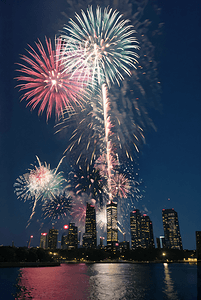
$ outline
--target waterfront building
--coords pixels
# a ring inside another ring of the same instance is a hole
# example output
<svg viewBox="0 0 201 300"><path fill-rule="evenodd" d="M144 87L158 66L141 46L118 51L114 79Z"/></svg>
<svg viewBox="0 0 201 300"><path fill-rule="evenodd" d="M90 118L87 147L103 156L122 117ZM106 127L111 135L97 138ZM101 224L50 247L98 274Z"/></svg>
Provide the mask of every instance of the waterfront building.
<svg viewBox="0 0 201 300"><path fill-rule="evenodd" d="M131 249L135 249L136 248L141 247L141 214L139 210L137 209L136 209L130 213L130 222L131 240Z"/></svg>
<svg viewBox="0 0 201 300"><path fill-rule="evenodd" d="M176 211L172 208L173 209L164 209L162 210L163 228L164 228L165 244L166 248L171 249L183 249L182 244L182 242L180 232L178 219L178 215Z"/></svg>
<svg viewBox="0 0 201 300"><path fill-rule="evenodd" d="M142 215L138 209L136 209L130 213L130 220L131 240L131 249L142 248L153 248L156 246L154 245L153 228L152 223L149 217L145 214Z"/></svg>
<svg viewBox="0 0 201 300"><path fill-rule="evenodd" d="M119 245L119 249L120 253L123 253L130 249L130 245L129 241L122 241L124 242L120 242Z"/></svg>
<svg viewBox="0 0 201 300"><path fill-rule="evenodd" d="M40 248L46 249L48 246L48 234L46 233L41 233L40 242Z"/></svg>
<svg viewBox="0 0 201 300"><path fill-rule="evenodd" d="M75 223L69 223L68 232L65 232L68 234L62 235L62 249L66 249L70 250L73 249L77 249L78 245L78 229L75 225Z"/></svg>
<svg viewBox="0 0 201 300"><path fill-rule="evenodd" d="M107 205L106 207L107 211L107 243L108 249L110 249L116 247L118 243L118 235L117 218L117 203L110 201Z"/></svg>
<svg viewBox="0 0 201 300"><path fill-rule="evenodd" d="M78 247L82 246L81 245L82 236L82 232L80 230L78 233Z"/></svg>
<svg viewBox="0 0 201 300"><path fill-rule="evenodd" d="M196 231L196 245L197 259L199 261L201 261L201 231Z"/></svg>
<svg viewBox="0 0 201 300"><path fill-rule="evenodd" d="M83 247L86 248L96 248L97 244L97 240L96 225L96 217L95 206L91 205L92 204L87 203L86 210L86 215L85 228L85 232L83 235Z"/></svg>
<svg viewBox="0 0 201 300"><path fill-rule="evenodd" d="M165 237L163 236L158 237L160 238L156 238L157 248L162 248L160 249L165 248L166 248L165 241Z"/></svg>
<svg viewBox="0 0 201 300"><path fill-rule="evenodd" d="M100 249L104 249L104 240L105 238L100 236L100 243L99 247Z"/></svg>
<svg viewBox="0 0 201 300"><path fill-rule="evenodd" d="M155 247L154 243L153 234L153 228L152 223L149 217L145 214L144 213L141 217L141 247L144 248L153 248Z"/></svg>
<svg viewBox="0 0 201 300"><path fill-rule="evenodd" d="M54 229L50 229L49 231L48 238L48 248L51 249L56 249L57 247L57 246L58 230L53 228Z"/></svg>

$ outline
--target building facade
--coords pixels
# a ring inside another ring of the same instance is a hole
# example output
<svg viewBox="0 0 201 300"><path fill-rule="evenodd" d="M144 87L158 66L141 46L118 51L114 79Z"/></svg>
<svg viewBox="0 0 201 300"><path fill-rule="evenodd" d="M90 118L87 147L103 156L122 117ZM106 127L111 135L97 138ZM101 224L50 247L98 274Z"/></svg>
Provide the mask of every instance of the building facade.
<svg viewBox="0 0 201 300"><path fill-rule="evenodd" d="M142 248L153 248L156 246L154 245L153 228L152 223L149 217L145 214L142 215L138 209L136 209L130 213L130 221L131 241L131 249Z"/></svg>
<svg viewBox="0 0 201 300"><path fill-rule="evenodd" d="M38 247L45 249L48 247L48 234L46 233L41 233L40 242L40 246Z"/></svg>
<svg viewBox="0 0 201 300"><path fill-rule="evenodd" d="M162 210L163 228L164 228L165 244L166 248L171 249L183 249L182 244L182 242L180 232L178 219L178 215L176 211L172 208L173 209L164 209Z"/></svg>
<svg viewBox="0 0 201 300"><path fill-rule="evenodd" d="M107 246L112 247L114 247L118 242L118 234L117 217L117 203L110 201L107 205L106 207L107 211Z"/></svg>
<svg viewBox="0 0 201 300"><path fill-rule="evenodd" d="M96 222L96 217L95 206L91 205L92 204L87 203L86 210L85 230L85 232L83 235L83 247L86 248L96 248L97 246L97 241Z"/></svg>
<svg viewBox="0 0 201 300"><path fill-rule="evenodd" d="M159 236L161 237L156 238L157 248L161 249L166 248L165 239L165 237L163 236Z"/></svg>
<svg viewBox="0 0 201 300"><path fill-rule="evenodd" d="M49 231L48 238L48 248L51 249L56 249L57 247L57 246L58 230L53 228L54 229L50 229Z"/></svg>
<svg viewBox="0 0 201 300"><path fill-rule="evenodd" d="M141 214L139 210L137 209L136 209L130 213L130 223L131 241L131 249L135 249L136 248L141 247L142 243L141 238Z"/></svg>
<svg viewBox="0 0 201 300"><path fill-rule="evenodd" d="M62 234L62 239L61 243L62 249L66 249L70 250L73 249L77 249L78 245L78 229L75 225L75 223L69 223L68 232L67 234L63 235Z"/></svg>

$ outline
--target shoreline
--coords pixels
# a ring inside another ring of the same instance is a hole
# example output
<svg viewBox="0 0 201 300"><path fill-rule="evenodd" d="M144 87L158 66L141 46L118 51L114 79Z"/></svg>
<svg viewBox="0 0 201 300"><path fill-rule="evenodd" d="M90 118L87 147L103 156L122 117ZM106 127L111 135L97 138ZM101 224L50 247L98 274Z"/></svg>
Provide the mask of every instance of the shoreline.
<svg viewBox="0 0 201 300"><path fill-rule="evenodd" d="M21 268L28 267L47 267L60 266L60 262L0 262L0 268L10 268L17 267Z"/></svg>
<svg viewBox="0 0 201 300"><path fill-rule="evenodd" d="M82 264L80 263L89 264L95 264L102 263L100 264L111 263L115 263L122 264L120 263L129 264L148 264L169 263L184 263L197 264L197 262L185 261L181 260L175 261L167 261L163 260L159 261L129 261L119 260L115 260L93 261L86 261L82 260L84 261L60 261L60 264Z"/></svg>
<svg viewBox="0 0 201 300"><path fill-rule="evenodd" d="M49 262L0 262L0 268L13 268L17 267L21 268L32 267L50 267L59 266L62 264L99 264L97 263L103 264L110 263L110 264L114 263L123 264L156 264L165 263L169 264L176 263L184 263L196 264L201 265L201 262L196 262L182 261L184 260L178 261L152 261L133 261L115 260L106 260L102 261L69 261Z"/></svg>

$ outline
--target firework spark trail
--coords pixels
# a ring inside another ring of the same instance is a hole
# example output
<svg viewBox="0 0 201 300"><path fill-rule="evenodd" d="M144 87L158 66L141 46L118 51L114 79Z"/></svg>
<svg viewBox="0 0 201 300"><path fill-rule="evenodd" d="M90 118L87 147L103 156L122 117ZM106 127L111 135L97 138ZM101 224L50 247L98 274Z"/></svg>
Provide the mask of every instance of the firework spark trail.
<svg viewBox="0 0 201 300"><path fill-rule="evenodd" d="M78 22L77 23L72 20L69 21L69 26L63 28L70 33L67 40L66 35L61 35L69 48L70 42L74 51L76 43L82 54L81 57L76 59L76 53L71 60L67 59L66 62L67 68L82 70L87 66L92 72L92 84L95 84L96 80L102 89L103 112L104 118L105 136L107 159L108 179L109 199L112 200L111 185L111 179L113 166L111 157L112 145L110 138L111 130L111 125L109 113L109 101L107 93L107 87L111 87L111 83L117 82L118 84L124 78L121 72L123 70L127 75L131 75L130 68L135 66L138 56L132 49L138 49L136 38L132 35L136 32L132 29L133 25L128 25L129 21L120 19L122 16L117 12L111 9L105 8L103 12L100 7L96 7L96 12L95 16L91 5L86 14L81 10L82 16L81 18L77 13L75 16Z"/></svg>
<svg viewBox="0 0 201 300"><path fill-rule="evenodd" d="M77 105L83 107L84 97L86 90L83 85L83 80L85 80L79 72L74 72L74 77L63 64L63 55L62 49L64 46L61 38L55 39L55 52L52 48L51 40L46 38L46 42L47 52L45 49L39 39L36 44L38 52L30 46L28 52L29 56L22 55L22 59L27 65L17 64L22 67L18 71L24 74L15 78L23 83L17 85L20 89L20 91L25 91L25 92L21 99L28 101L27 106L32 106L31 109L35 109L37 105L40 105L38 112L38 115L42 114L46 107L47 115L47 121L51 116L53 109L55 109L55 116L59 119L64 109L70 114L74 113L74 109Z"/></svg>
<svg viewBox="0 0 201 300"><path fill-rule="evenodd" d="M113 199L112 198L111 183L112 170L113 168L112 161L112 148L111 141L109 140L111 132L111 125L109 113L109 100L107 94L107 88L106 84L103 84L102 87L103 102L104 120L105 132L106 150L107 171L108 177L108 182L109 200Z"/></svg>
<svg viewBox="0 0 201 300"><path fill-rule="evenodd" d="M133 162L138 157L138 153L141 145L145 143L144 133L147 127L151 127L156 130L155 126L149 116L148 107L160 109L160 103L161 85L158 76L158 64L156 60L156 47L152 44L161 38L163 23L159 23L160 8L156 5L152 5L151 1L147 0L127 0L123 1L103 0L94 0L93 3L102 7L113 7L115 11L120 11L123 15L125 19L129 19L137 32L136 35L140 45L139 54L140 58L139 63L136 69L131 70L132 77L125 76L125 79L122 83L120 88L114 85L108 90L111 106L111 118L114 128L116 137L115 142L116 149L121 159L128 156ZM65 17L59 23L63 23L73 15L75 11L82 9L86 11L88 4L83 0L67 0L69 9L61 14Z"/></svg>
<svg viewBox="0 0 201 300"><path fill-rule="evenodd" d="M96 214L96 218L97 224L100 228L102 230L105 232L107 231L107 217L106 206L105 206L102 208L97 210Z"/></svg>
<svg viewBox="0 0 201 300"><path fill-rule="evenodd" d="M44 219L49 218L52 220L57 219L64 218L68 216L66 215L70 215L71 207L71 198L69 193L62 193L64 194L53 195L52 198L47 201L44 202L42 206L43 216L44 214Z"/></svg>
<svg viewBox="0 0 201 300"><path fill-rule="evenodd" d="M93 99L93 105L87 103L84 109L77 108L75 113L69 117L64 113L64 117L59 123L55 125L56 131L55 133L60 135L60 138L63 139L68 133L70 130L72 133L69 142L68 146L64 152L68 157L70 161L76 162L76 164L92 164L94 159L96 159L98 154L99 156L104 144L104 132L103 128L104 123L102 117L102 106L100 102L100 97L96 97L93 93L92 101Z"/></svg>
<svg viewBox="0 0 201 300"><path fill-rule="evenodd" d="M71 190L75 193L75 195L81 196L84 192L88 197L88 199L95 199L97 206L102 206L105 201L106 196L105 179L100 176L100 173L98 169L91 165L87 165L85 164L73 168L71 172L69 172L68 179L68 185Z"/></svg>
<svg viewBox="0 0 201 300"><path fill-rule="evenodd" d="M45 162L44 165L41 163L40 159L36 156L39 166L32 166L35 168L29 170L29 172L23 175L16 179L14 186L17 197L23 199L24 201L31 200L35 200L33 205L31 214L28 223L30 221L35 213L36 206L38 201L40 200L44 202L47 199L51 199L54 195L58 193L63 186L64 182L66 181L62 174L62 172L58 172L58 170L64 158L64 156L60 161L55 169L51 170L49 165Z"/></svg>
<svg viewBox="0 0 201 300"><path fill-rule="evenodd" d="M114 196L117 196L121 198L127 198L128 193L130 192L130 188L131 188L129 179L124 175L116 172L114 176L112 177L111 186L111 191Z"/></svg>

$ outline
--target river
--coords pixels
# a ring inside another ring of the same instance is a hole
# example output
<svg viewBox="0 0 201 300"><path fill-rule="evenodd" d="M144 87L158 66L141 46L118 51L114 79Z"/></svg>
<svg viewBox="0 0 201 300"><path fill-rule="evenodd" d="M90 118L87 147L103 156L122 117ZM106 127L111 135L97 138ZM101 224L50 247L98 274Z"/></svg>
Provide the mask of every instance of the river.
<svg viewBox="0 0 201 300"><path fill-rule="evenodd" d="M23 294L26 299L36 299L51 300L55 299L66 300L127 300L131 299L148 300L160 300L164 299L177 300L190 300L197 299L197 265L185 263L173 263L169 264L165 263L129 264L131 263L101 263L89 264L82 263L78 264L62 264L56 267L18 268L1 268L0 271L0 299L5 300L16 299L12 294L18 295L17 299L23 299ZM19 291L20 287L23 291L20 296ZM15 286L18 280L18 290Z"/></svg>

